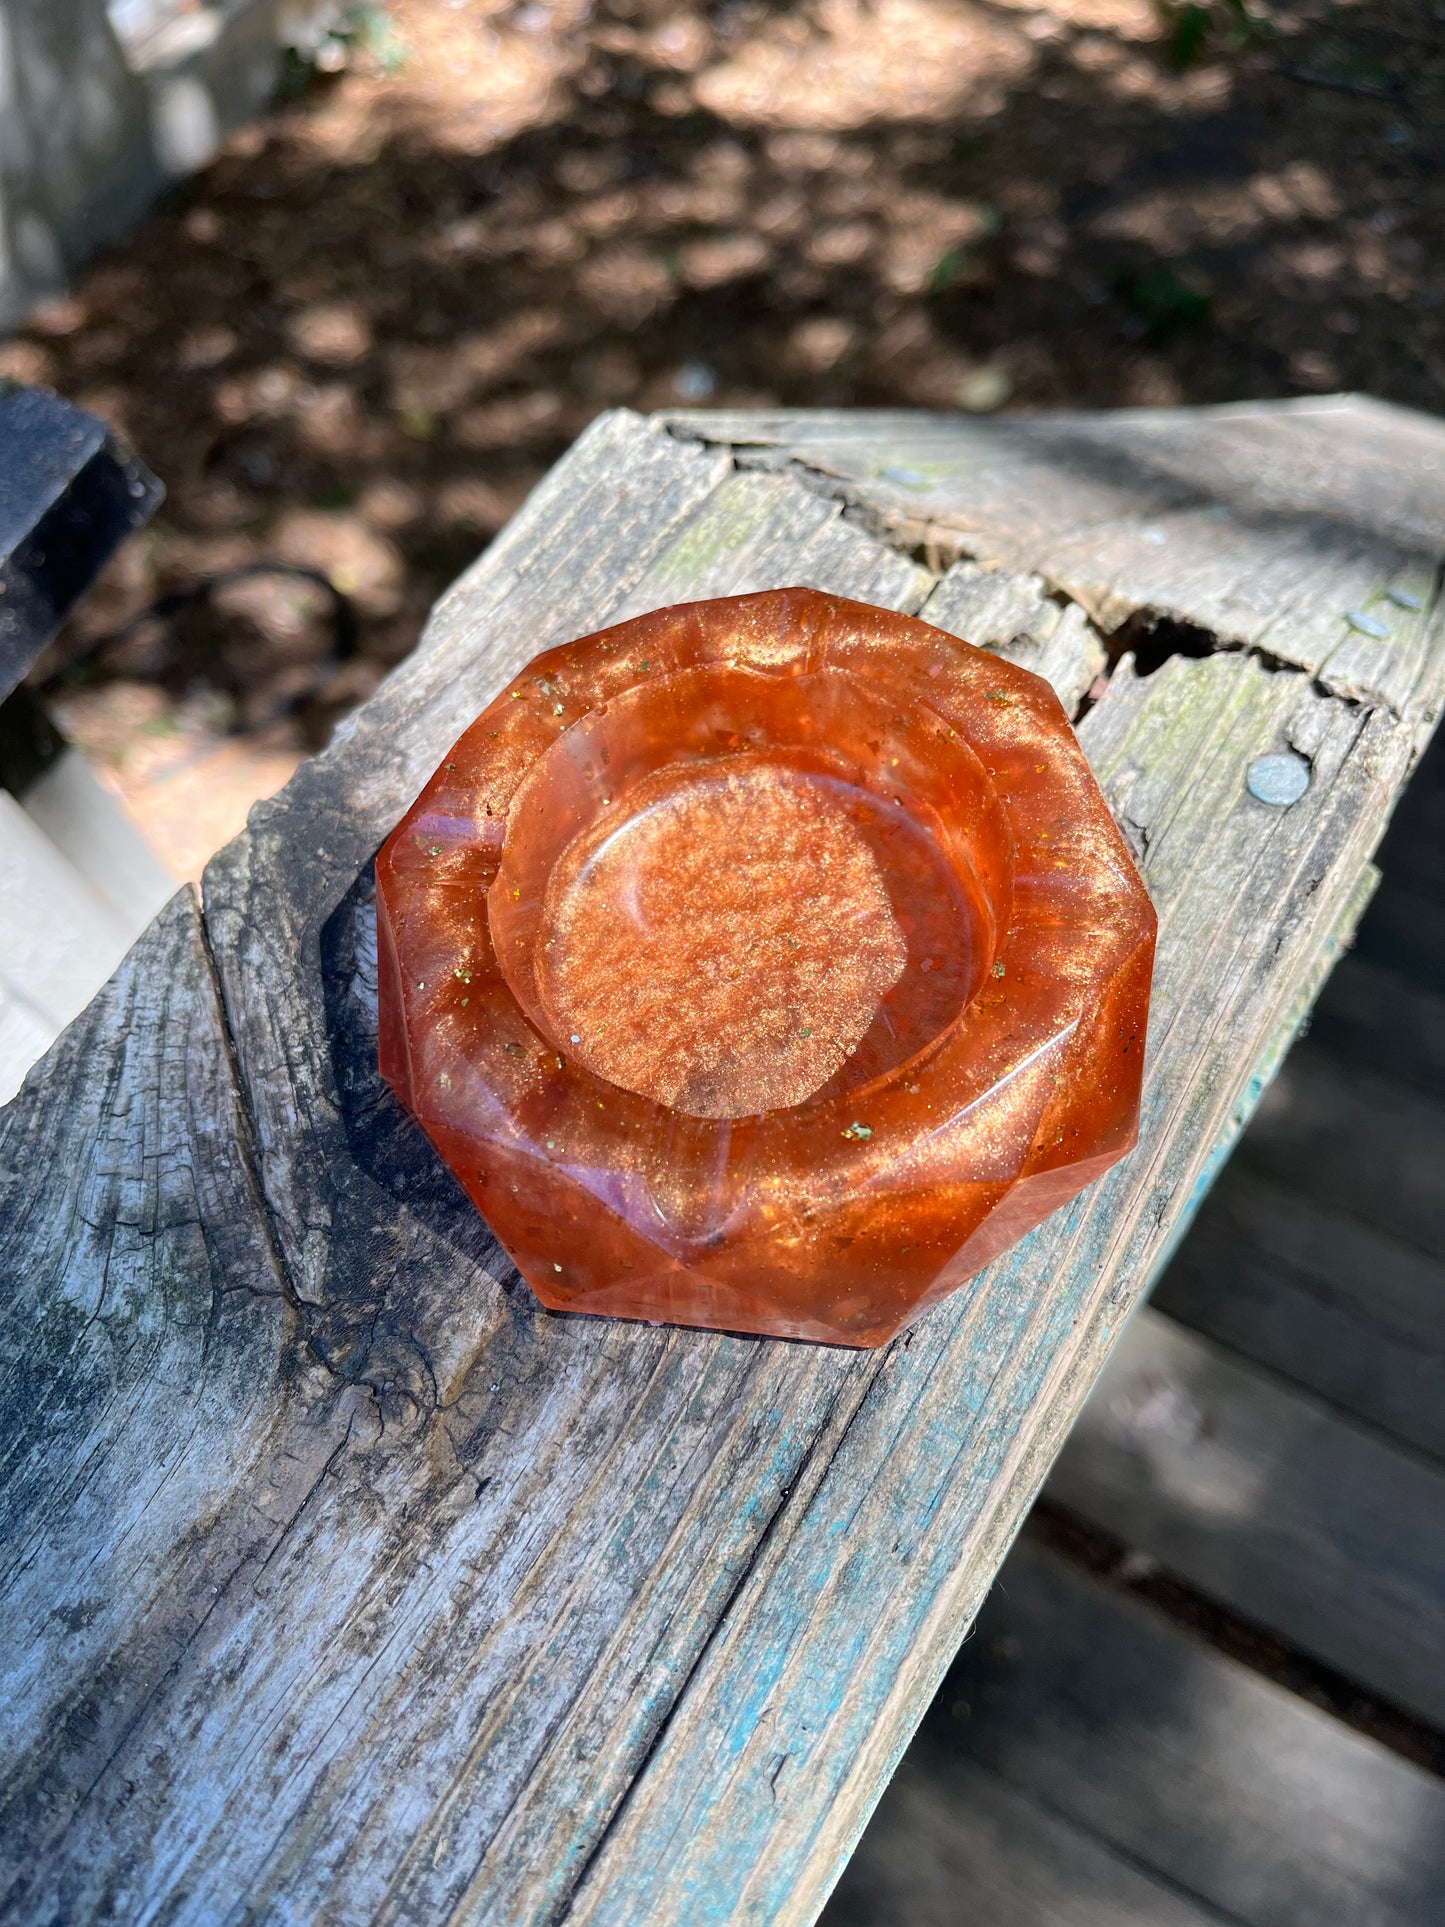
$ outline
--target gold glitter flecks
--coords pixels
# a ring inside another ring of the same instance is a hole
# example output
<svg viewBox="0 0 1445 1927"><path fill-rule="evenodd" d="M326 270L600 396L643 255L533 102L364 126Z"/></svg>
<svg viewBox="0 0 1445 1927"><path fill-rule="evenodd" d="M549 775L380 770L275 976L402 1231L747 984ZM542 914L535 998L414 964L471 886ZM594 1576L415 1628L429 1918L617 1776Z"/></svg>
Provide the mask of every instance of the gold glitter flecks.
<svg viewBox="0 0 1445 1927"><path fill-rule="evenodd" d="M870 1027L881 999L902 975L908 950L872 849L826 789L790 771L748 762L700 777L670 778L625 827L570 852L549 883L545 916L556 942L537 972L545 1009L560 1033L588 1040L576 1054L590 1069L624 1087L699 1117L741 1116L801 1104L838 1072Z"/></svg>
<svg viewBox="0 0 1445 1927"><path fill-rule="evenodd" d="M1022 672L907 618L798 590L666 610L534 660L469 731L377 859L380 1066L405 1105L449 1142L448 1161L545 1304L556 1307L874 1346L1096 1174L1132 1140L1145 1038L1153 915L1063 715ZM613 1050L675 1082L676 1100L601 1083L596 1056ZM755 813L726 784L760 768L771 772ZM874 905L855 839L878 870L887 906ZM717 822L686 811L712 783ZM632 987L661 965L653 1007ZM787 798L789 786L822 796L822 812ZM918 699L933 668L940 709ZM818 829L831 804L847 828ZM604 920L618 930L609 970Z"/></svg>

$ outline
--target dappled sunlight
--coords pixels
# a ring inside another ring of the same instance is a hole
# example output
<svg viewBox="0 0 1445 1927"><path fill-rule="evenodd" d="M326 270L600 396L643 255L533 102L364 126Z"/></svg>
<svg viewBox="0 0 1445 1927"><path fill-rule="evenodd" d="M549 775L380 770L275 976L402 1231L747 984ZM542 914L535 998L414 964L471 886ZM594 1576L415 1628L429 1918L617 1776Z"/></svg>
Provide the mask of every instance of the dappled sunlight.
<svg viewBox="0 0 1445 1927"><path fill-rule="evenodd" d="M1191 1515L1215 1521L1256 1517L1269 1494L1266 1472L1227 1438L1219 1436L1185 1380L1157 1371L1116 1372L1102 1382L1102 1436L1128 1455L1148 1482L1152 1494L1184 1505Z"/></svg>
<svg viewBox="0 0 1445 1927"><path fill-rule="evenodd" d="M1091 232L1100 238L1139 242L1162 256L1198 245L1221 246L1245 240L1286 222L1327 223L1337 219L1341 211L1333 185L1318 166L1301 161L1279 171L1262 174L1246 181L1203 185L1196 183L1153 191L1110 205L1091 224Z"/></svg>
<svg viewBox="0 0 1445 1927"><path fill-rule="evenodd" d="M1268 38L1207 37L1181 65L1153 0L809 0L803 5L395 0L389 28L339 73L232 140L204 173L0 349L0 371L51 385L114 422L164 477L170 495L153 529L127 551L50 660L54 670L165 591L258 556L340 571L360 603L359 657L338 663L326 617L279 629L263 600L191 610L180 623L141 625L83 671L151 685L174 707L210 695L313 748L361 690L413 645L429 606L599 409L709 404L1048 408L1203 401L1348 386L1445 409L1445 258L1432 242L1445 212L1445 58L1434 54L1428 4L1271 6Z"/></svg>
<svg viewBox="0 0 1445 1927"><path fill-rule="evenodd" d="M693 89L696 102L722 118L744 126L853 129L883 120L952 121L999 112L1010 85L1023 81L1032 65L1027 38L991 8L956 0L820 0L815 21L787 11L764 23L730 59L705 69Z"/></svg>

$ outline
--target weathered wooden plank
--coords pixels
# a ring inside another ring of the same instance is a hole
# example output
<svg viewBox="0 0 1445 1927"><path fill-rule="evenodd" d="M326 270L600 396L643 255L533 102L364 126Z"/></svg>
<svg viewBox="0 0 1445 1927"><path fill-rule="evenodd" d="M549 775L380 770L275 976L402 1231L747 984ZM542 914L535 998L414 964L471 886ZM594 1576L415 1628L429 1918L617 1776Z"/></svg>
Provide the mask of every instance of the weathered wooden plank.
<svg viewBox="0 0 1445 1927"><path fill-rule="evenodd" d="M1070 717L1076 714L1087 691L1106 666L1106 654L1100 638L1080 606L1051 597L1041 579L985 569L965 560L952 566L919 613L923 619L981 647L990 649L1050 681Z"/></svg>
<svg viewBox="0 0 1445 1927"><path fill-rule="evenodd" d="M237 1593L249 1593L287 1520L301 1509L345 1431L345 1401L337 1411L341 1431L288 1425L307 1365L291 1348L291 1324L251 1168L214 979L193 894L182 892L152 926L108 985L61 1038L0 1118L0 1369L7 1424L0 1460L0 1912L5 1918L86 1919L91 1909L72 1902L71 1819L175 1669L204 1649ZM178 1795L168 1742L153 1733L144 1775L149 1802ZM248 1500L221 1515L239 1481Z"/></svg>
<svg viewBox="0 0 1445 1927"><path fill-rule="evenodd" d="M451 743L500 685L537 650L602 622L727 471L726 459L679 447L659 430L619 414L602 420L581 439L565 467L547 478L498 541L440 604L419 649L340 731L331 749L300 769L280 798L253 811L249 832L215 862L206 881L207 915L234 1020L266 1187L298 1295L319 1303L328 1271L344 1274L352 1259L336 1246L336 1214L348 1206L348 1182L335 1161L343 1151L324 1027L316 1021L317 947L322 925ZM304 954L310 993L296 1009L299 960Z"/></svg>
<svg viewBox="0 0 1445 1927"><path fill-rule="evenodd" d="M993 1927L1218 1927L1218 1912L1182 1895L1079 1826L1032 1801L991 1770L962 1758L916 1760L910 1751L884 1794L876 1815L821 1917L821 1927L958 1927L967 1920Z"/></svg>
<svg viewBox="0 0 1445 1927"><path fill-rule="evenodd" d="M1227 642L1258 648L1305 669L1339 694L1428 720L1438 714L1445 631L1438 595L1445 507L1445 424L1359 397L1295 403L1004 420L882 411L676 412L667 419L714 444L783 449L795 461L836 480L848 496L899 528L937 531L980 560L1036 573L1080 603L1108 630L1140 609L1203 626Z"/></svg>
<svg viewBox="0 0 1445 1927"><path fill-rule="evenodd" d="M1431 1927L1445 1910L1445 1788L1439 1780L1189 1636L1140 1601L1118 1594L1024 1539L1015 1549L908 1758L912 1769L946 1790L956 1763L995 1776L1013 1793L1196 1904L1208 1918L1249 1927L1317 1927L1326 1922L1362 1927ZM1070 1917L1037 1915L1038 1927Z"/></svg>
<svg viewBox="0 0 1445 1927"><path fill-rule="evenodd" d="M675 541L651 564L614 613L618 620L680 601L784 587L834 588L846 580L857 598L915 614L934 585L935 577L843 518L841 503L809 492L784 479L740 473L721 484Z"/></svg>
<svg viewBox="0 0 1445 1927"><path fill-rule="evenodd" d="M1343 901L1308 966L1295 977L1293 995L1281 1011L1270 1045L1257 1061L1224 1130L1220 1134L1196 1180L1193 1191L1171 1226L1170 1234L1154 1265L1154 1279L1166 1270L1190 1232L1199 1208L1212 1194L1217 1181L1235 1153L1236 1145L1255 1115L1263 1094L1270 1088L1290 1050L1295 1047L1329 975L1353 941L1358 925L1378 886L1379 874L1373 863L1366 863L1359 870L1354 888Z"/></svg>
<svg viewBox="0 0 1445 1927"><path fill-rule="evenodd" d="M1433 1256L1402 1241L1391 1202L1399 1180L1396 1142L1369 1128L1356 1130L1354 1159L1361 1182L1348 1194L1360 1217L1343 1210L1332 1186L1295 1189L1261 1172L1249 1136L1205 1204L1198 1224L1154 1291L1157 1306L1415 1448L1445 1461L1445 1253ZM1445 786L1444 740L1429 750L1394 816L1378 857L1385 876L1356 934L1355 948L1329 980L1291 1067L1291 1084L1324 1052L1406 1083L1437 1108L1445 1088L1445 1023L1438 991L1445 978L1445 921L1429 900L1401 882L1402 872L1440 870L1436 816ZM1348 1118L1351 1095L1347 1079L1330 1079L1329 1100ZM1289 1111L1280 1119L1267 1114L1264 1127L1273 1137L1289 1131ZM1433 1181L1445 1187L1445 1158Z"/></svg>
<svg viewBox="0 0 1445 1927"><path fill-rule="evenodd" d="M836 1876L962 1633L1128 1307L1141 1289L1217 1139L1229 1135L1252 1061L1272 1058L1293 989L1344 911L1381 821L1375 813L1410 756L1410 733L1379 712L1368 717L1321 695L1302 676L1272 675L1242 655L1175 661L1144 681L1123 670L1082 726L1082 739L1119 817L1135 834L1161 921L1140 1151L894 1347L804 1507L785 1506L588 1876L570 1917L586 1924L685 1918L709 1895L707 1918L807 1921ZM1245 789L1246 766L1262 749L1293 741L1310 747L1316 778L1304 801L1284 813L1257 803Z"/></svg>
<svg viewBox="0 0 1445 1927"><path fill-rule="evenodd" d="M1445 1462L1445 1264L1371 1225L1254 1171L1247 1140L1203 1205L1193 1227L1152 1294L1159 1309L1418 1449Z"/></svg>
<svg viewBox="0 0 1445 1927"><path fill-rule="evenodd" d="M1445 1719L1445 1471L1398 1448L1159 1313L1142 1307L1131 1320L1051 1472L1046 1493L1076 1514L1155 1557L1173 1573L1430 1724Z"/></svg>
<svg viewBox="0 0 1445 1927"><path fill-rule="evenodd" d="M69 1830L77 1905L101 1894L118 1849L142 1853L130 1881L140 1906L180 1889L197 1918L235 1902L312 1914L537 1919L557 1912L762 1536L781 1492L806 1482L819 1439L843 1424L876 1358L543 1314L500 1262L482 1226L379 1086L374 1067L374 986L361 870L418 769L444 752L452 702L478 704L526 652L606 620L655 556L688 534L718 476L709 460L636 424L615 425L594 498L533 512L531 553L560 554L581 523L604 528L625 449L663 467L655 522L613 520L614 572L565 576L495 607L485 569L473 584L494 615L459 646L447 623L471 624L470 603L450 603L420 662L418 703L392 692L384 745L365 722L280 802L258 813L247 841L208 879L211 920L226 946L223 966L281 1248L307 1296L300 1306L307 1342L332 1373L318 1412L348 1393L359 1405L349 1447L268 1565L264 1594L239 1607L212 1649L170 1679ZM801 575L843 592L922 594L920 572L794 489L807 513L789 548ZM122 1827L117 1793L161 1732L176 1754L206 1761L215 1799L187 1803L134 1795ZM694 592L734 588L725 552ZM469 697L456 696L454 646L468 654Z"/></svg>
<svg viewBox="0 0 1445 1927"><path fill-rule="evenodd" d="M423 648L210 871L207 911L272 1240L298 1326L288 1398L267 1443L310 1467L314 1439L343 1440L245 1585L205 1570L211 1551L262 1503L250 1471L208 1500L188 1598L221 1584L206 1630L152 1688L58 1833L37 1848L17 1921L101 1912L122 1881L133 1914L517 1921L809 1920L816 1911L1131 1302L1239 1107L1350 902L1417 732L1237 653L1116 676L1081 728L1084 743L1141 854L1164 916L1142 1149L1111 1178L885 1354L865 1355L541 1314L375 1074L369 856L458 730L529 653L608 621L635 595L726 593L777 554L758 504L788 529L788 578L917 603L927 578L802 488L772 478L731 486L726 459L627 416L599 423L441 609ZM1256 802L1244 787L1249 759L1292 743L1312 760L1310 790L1288 811Z"/></svg>
<svg viewBox="0 0 1445 1927"><path fill-rule="evenodd" d="M818 580L797 585L812 586L840 579L840 569L859 582L859 598L897 607L1033 670L1053 683L1067 709L1073 713L1107 661L1103 645L1081 608L1051 597L1042 581L958 562L940 581L842 519L841 503L799 489L783 478L743 473L724 484L678 542L653 566L625 600L619 613L625 617L681 599L719 592L714 583L737 584L729 593L793 585L802 553Z"/></svg>

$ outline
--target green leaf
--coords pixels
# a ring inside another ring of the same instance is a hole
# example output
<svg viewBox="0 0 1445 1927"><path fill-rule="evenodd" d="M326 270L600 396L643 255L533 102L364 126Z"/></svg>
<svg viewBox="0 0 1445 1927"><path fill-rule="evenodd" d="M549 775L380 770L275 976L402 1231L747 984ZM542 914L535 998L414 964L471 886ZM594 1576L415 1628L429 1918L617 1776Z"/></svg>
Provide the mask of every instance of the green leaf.
<svg viewBox="0 0 1445 1927"><path fill-rule="evenodd" d="M1146 269L1122 273L1115 282L1116 293L1156 341L1169 340L1182 333L1204 326L1209 320L1212 308L1212 298L1209 293L1189 284L1170 266L1161 263Z"/></svg>
<svg viewBox="0 0 1445 1927"><path fill-rule="evenodd" d="M1169 49L1171 63L1179 70L1185 69L1201 56L1207 46L1213 24L1209 6L1191 3L1171 10Z"/></svg>
<svg viewBox="0 0 1445 1927"><path fill-rule="evenodd" d="M936 295L947 290L968 258L969 250L964 244L946 249L935 261L926 278L924 291L928 295Z"/></svg>

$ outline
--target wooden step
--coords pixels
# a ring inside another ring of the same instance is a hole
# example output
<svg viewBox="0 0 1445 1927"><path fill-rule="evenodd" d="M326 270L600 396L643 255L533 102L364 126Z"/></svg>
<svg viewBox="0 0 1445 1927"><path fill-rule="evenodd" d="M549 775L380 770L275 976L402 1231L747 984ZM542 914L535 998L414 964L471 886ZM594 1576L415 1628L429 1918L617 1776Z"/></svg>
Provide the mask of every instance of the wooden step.
<svg viewBox="0 0 1445 1927"><path fill-rule="evenodd" d="M1053 1501L1157 1559L1173 1574L1426 1722L1445 1726L1445 1469L1404 1451L1154 1310L1145 1307L1133 1317L1057 1461L1046 1490Z"/></svg>
<svg viewBox="0 0 1445 1927"><path fill-rule="evenodd" d="M1379 854L1380 866L1399 888L1436 905L1445 905L1445 867L1440 860L1440 851L1445 845L1445 787L1408 795L1410 811L1395 827L1395 832L1382 844Z"/></svg>
<svg viewBox="0 0 1445 1927"><path fill-rule="evenodd" d="M1311 1018L1310 1035L1317 1047L1418 1089L1445 1113L1445 957L1432 984L1423 984L1385 965L1354 955L1346 957L1333 972Z"/></svg>
<svg viewBox="0 0 1445 1927"><path fill-rule="evenodd" d="M987 1767L965 1756L924 1760L909 1754L890 1784L869 1830L822 1917L821 1927L1073 1927L1218 1927L1218 1912L1172 1889L1080 1825L1045 1809Z"/></svg>
<svg viewBox="0 0 1445 1927"><path fill-rule="evenodd" d="M1388 877L1362 921L1356 940L1356 954L1363 959L1380 964L1430 989L1445 983L1445 904L1410 890Z"/></svg>
<svg viewBox="0 0 1445 1927"><path fill-rule="evenodd" d="M1225 1921L1240 1927L1435 1927L1445 1916L1445 1784L1184 1632L1154 1610L1090 1577L1024 1538L1016 1547L822 1918L828 1927L1103 1927L1103 1923Z"/></svg>
<svg viewBox="0 0 1445 1927"><path fill-rule="evenodd" d="M1307 1206L1354 1217L1431 1256L1445 1259L1445 1104L1343 1059L1307 1037L1290 1053L1273 1085L1265 1094L1234 1159L1246 1170L1292 1188Z"/></svg>
<svg viewBox="0 0 1445 1927"><path fill-rule="evenodd" d="M1247 1157L1227 1165L1151 1298L1154 1307L1411 1446L1445 1462L1445 1260L1432 1258L1357 1218L1351 1218L1249 1169Z"/></svg>

